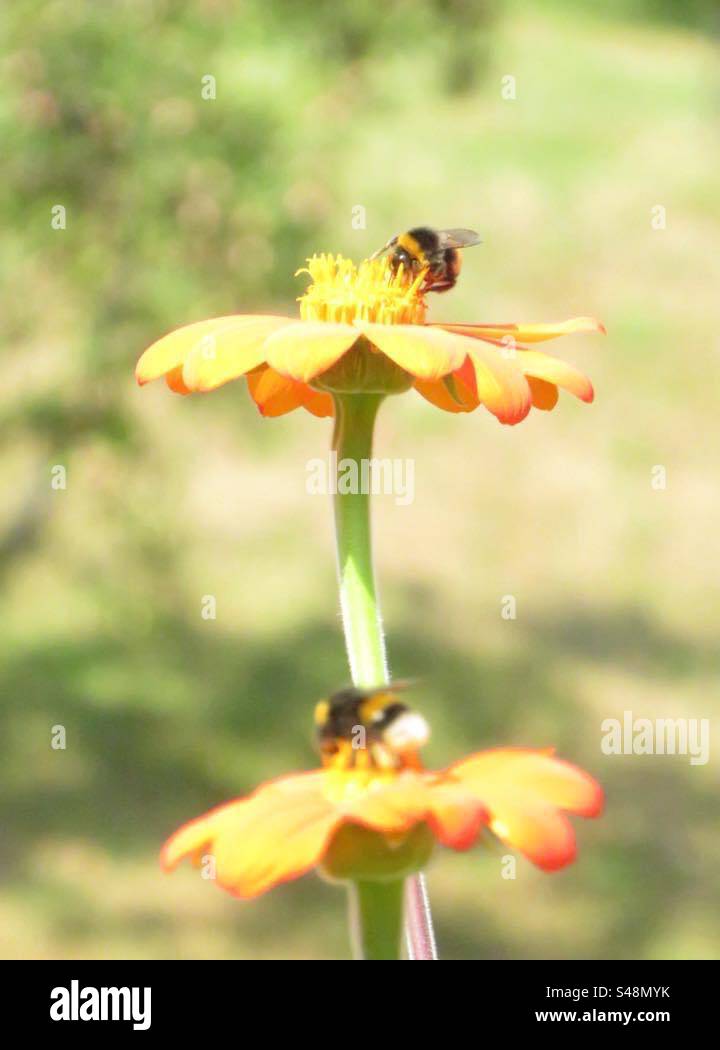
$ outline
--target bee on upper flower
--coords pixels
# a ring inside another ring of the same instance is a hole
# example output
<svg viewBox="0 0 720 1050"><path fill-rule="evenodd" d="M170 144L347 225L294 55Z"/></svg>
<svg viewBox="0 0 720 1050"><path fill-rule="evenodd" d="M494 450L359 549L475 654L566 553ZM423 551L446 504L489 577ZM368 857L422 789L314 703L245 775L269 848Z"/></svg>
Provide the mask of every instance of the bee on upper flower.
<svg viewBox="0 0 720 1050"><path fill-rule="evenodd" d="M414 276L423 272L423 291L443 292L455 287L461 268L462 260L460 249L481 243L479 236L475 231L467 229L436 230L430 227L416 227L408 231L394 236L380 249L372 255L371 259L377 258L387 251L391 251L391 264L396 270L402 267Z"/></svg>

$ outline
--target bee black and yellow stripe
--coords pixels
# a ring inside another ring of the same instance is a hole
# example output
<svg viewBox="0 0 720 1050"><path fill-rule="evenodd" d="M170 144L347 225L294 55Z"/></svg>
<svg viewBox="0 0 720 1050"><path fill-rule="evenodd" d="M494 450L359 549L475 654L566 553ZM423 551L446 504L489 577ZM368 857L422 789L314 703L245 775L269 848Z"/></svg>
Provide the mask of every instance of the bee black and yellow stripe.
<svg viewBox="0 0 720 1050"><path fill-rule="evenodd" d="M397 239L397 246L407 252L410 257L422 267L428 266L428 260L425 249L422 246L417 238L410 232L406 232L399 235Z"/></svg>

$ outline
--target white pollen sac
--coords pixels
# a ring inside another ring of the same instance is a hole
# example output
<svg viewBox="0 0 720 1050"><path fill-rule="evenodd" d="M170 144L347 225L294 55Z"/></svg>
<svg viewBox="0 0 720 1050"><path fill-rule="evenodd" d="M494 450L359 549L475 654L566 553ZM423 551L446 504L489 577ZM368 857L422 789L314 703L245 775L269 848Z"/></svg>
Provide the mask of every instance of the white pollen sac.
<svg viewBox="0 0 720 1050"><path fill-rule="evenodd" d="M419 748L426 744L430 735L429 725L422 716L414 712L406 712L393 721L383 733L383 739L389 748L398 753Z"/></svg>

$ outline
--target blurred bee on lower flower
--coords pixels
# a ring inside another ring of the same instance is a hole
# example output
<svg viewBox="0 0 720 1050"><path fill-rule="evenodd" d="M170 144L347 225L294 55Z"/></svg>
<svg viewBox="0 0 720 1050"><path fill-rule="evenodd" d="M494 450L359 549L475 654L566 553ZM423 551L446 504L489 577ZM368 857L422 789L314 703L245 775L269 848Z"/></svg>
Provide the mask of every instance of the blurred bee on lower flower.
<svg viewBox="0 0 720 1050"><path fill-rule="evenodd" d="M460 272L462 262L459 249L481 243L479 236L475 231L467 229L436 230L430 227L419 226L395 236L373 254L371 260L388 251L392 251L391 262L396 271L402 265L405 271L416 277L423 269L427 271L422 287L423 291L447 291L455 286Z"/></svg>
<svg viewBox="0 0 720 1050"><path fill-rule="evenodd" d="M415 768L420 764L416 753L429 740L429 726L422 716L397 699L397 693L407 687L409 683L397 682L372 689L346 688L319 702L315 709L316 738L324 765L342 768L378 768L382 769Z"/></svg>

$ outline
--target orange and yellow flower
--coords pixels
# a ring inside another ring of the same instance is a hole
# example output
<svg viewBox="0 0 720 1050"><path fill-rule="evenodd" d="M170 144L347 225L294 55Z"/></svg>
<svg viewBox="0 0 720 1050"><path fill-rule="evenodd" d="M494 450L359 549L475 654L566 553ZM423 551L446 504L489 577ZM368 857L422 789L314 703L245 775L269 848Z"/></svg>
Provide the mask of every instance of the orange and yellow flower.
<svg viewBox="0 0 720 1050"><path fill-rule="evenodd" d="M605 332L601 322L585 316L553 324L434 324L426 322L426 303L422 289L424 271L415 278L394 269L387 258L362 261L359 266L340 256L319 255L307 261L311 284L300 300L300 319L270 315L231 315L190 324L164 336L143 352L135 372L140 385L164 376L169 387L180 394L210 391L244 375L252 396L264 416L278 416L302 406L317 416L333 416L333 393L354 392L400 393L412 387L435 406L450 412L470 412L482 404L504 424L521 422L532 406L548 411L556 405L560 386L587 403L594 399L591 381L569 363L523 345L581 332Z"/></svg>
<svg viewBox="0 0 720 1050"><path fill-rule="evenodd" d="M163 847L162 865L170 871L185 857L199 864L205 855L213 856L218 884L240 898L253 898L316 867L335 878L401 878L424 865L436 841L455 850L467 850L478 840L484 826L547 872L570 864L576 853L575 835L565 812L593 818L602 808L602 789L587 773L545 751L508 747L477 753L439 772L424 771L417 762L400 769L329 767L279 778L261 786L250 796L229 802L180 828Z"/></svg>

